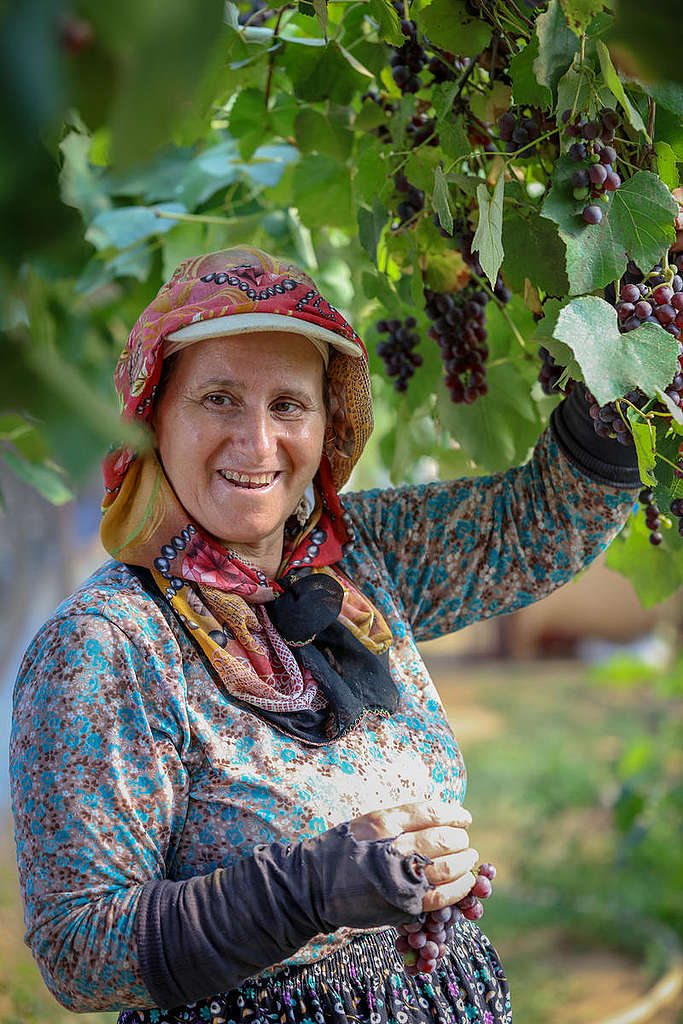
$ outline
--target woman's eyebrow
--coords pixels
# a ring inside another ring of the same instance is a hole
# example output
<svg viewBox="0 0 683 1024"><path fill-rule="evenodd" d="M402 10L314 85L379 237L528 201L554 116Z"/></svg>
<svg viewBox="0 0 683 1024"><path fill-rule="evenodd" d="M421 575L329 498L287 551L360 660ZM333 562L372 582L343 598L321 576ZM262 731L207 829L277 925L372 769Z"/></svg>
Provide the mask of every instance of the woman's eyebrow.
<svg viewBox="0 0 683 1024"><path fill-rule="evenodd" d="M202 388L207 387L222 387L231 388L244 391L248 390L248 386L246 382L224 377L213 377L201 381L198 386ZM309 390L297 384L284 385L274 388L273 393L275 395L287 394L293 398L309 401L313 401L313 395Z"/></svg>

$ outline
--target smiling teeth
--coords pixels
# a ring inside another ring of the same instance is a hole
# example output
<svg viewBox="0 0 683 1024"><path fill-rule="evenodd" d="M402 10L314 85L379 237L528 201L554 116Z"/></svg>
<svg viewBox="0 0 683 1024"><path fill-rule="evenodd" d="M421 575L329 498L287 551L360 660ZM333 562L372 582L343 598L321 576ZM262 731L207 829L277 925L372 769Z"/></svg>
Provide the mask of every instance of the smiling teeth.
<svg viewBox="0 0 683 1024"><path fill-rule="evenodd" d="M252 475L225 470L221 470L220 473L224 478L230 481L242 484L261 485L270 484L274 479L276 474L273 472L269 473L257 474Z"/></svg>

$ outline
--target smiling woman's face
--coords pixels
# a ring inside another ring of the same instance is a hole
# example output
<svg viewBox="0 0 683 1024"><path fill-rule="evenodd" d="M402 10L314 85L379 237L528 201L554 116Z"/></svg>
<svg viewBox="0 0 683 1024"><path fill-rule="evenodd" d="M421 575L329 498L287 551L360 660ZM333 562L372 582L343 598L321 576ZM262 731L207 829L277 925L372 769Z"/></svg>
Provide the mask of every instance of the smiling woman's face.
<svg viewBox="0 0 683 1024"><path fill-rule="evenodd" d="M326 424L322 358L312 343L302 336L275 332L267 334L241 335L198 342L181 351L155 410L154 425L160 458L168 478L185 510L204 530L273 576L281 560L285 520L291 515L319 466Z"/></svg>

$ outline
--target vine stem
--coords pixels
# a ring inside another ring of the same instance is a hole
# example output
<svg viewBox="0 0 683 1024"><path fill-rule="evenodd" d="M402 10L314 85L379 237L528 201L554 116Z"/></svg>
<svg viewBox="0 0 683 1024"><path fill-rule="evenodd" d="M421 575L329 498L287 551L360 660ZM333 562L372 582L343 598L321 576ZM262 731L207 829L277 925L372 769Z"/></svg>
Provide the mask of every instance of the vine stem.
<svg viewBox="0 0 683 1024"><path fill-rule="evenodd" d="M155 216L163 219L167 219L193 223L222 224L231 224L244 221L246 219L254 219L262 217L262 213L253 214L230 218L213 215L198 214L176 213L161 210L157 208L152 208Z"/></svg>
<svg viewBox="0 0 683 1024"><path fill-rule="evenodd" d="M275 59L275 49L272 48L269 57L269 63L266 86L265 92L264 105L267 112L269 102ZM286 4L279 10L277 21L273 31L273 43L277 42L278 33L282 17L284 13L290 5Z"/></svg>

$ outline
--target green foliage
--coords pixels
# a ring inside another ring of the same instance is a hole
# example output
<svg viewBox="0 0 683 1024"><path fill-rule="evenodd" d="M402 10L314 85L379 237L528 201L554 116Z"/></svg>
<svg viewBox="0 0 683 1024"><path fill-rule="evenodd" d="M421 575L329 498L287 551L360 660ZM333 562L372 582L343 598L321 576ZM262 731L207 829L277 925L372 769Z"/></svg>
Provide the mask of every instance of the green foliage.
<svg viewBox="0 0 683 1024"><path fill-rule="evenodd" d="M174 0L108 6L84 0L76 15L64 0L50 0L50 17L35 0L13 1L0 14L0 77L3 87L0 140L4 156L0 272L7 357L0 399L2 458L53 500L61 501L121 431L110 382L111 368L134 320L178 262L188 256L248 240L309 267L367 340L376 387L378 450L394 480L409 477L422 455L431 455L444 471L494 472L526 458L556 399L540 395L535 345L545 346L603 402L637 386L657 404L657 425L649 412L630 415L645 479L654 477L661 507L676 493L677 411L664 394L676 368L673 338L653 325L622 336L602 291L622 276L630 259L648 273L672 244L683 144L683 102L674 32L662 38L655 19L629 18L625 1L615 14L594 0L551 0L532 11L517 3L481 1L476 15L464 0L411 0L399 10L388 0L357 4L295 3L273 10L211 0L201 9ZM487 291L488 393L471 404L454 405L447 395L439 350L427 333L424 288L456 294L468 286ZM605 106L617 108L622 118L617 141L622 186L605 204L601 225L585 225L572 192L563 110L597 117ZM417 317L423 362L403 397L394 390L374 352L376 320L383 315ZM426 57L409 92L397 87L407 18ZM540 139L505 146L496 123L506 110L537 123ZM400 175L424 195L423 207L403 216ZM629 573L652 578L655 552L639 547ZM665 80L637 76L639 66L656 48ZM683 580L677 559L668 559L665 588Z"/></svg>

